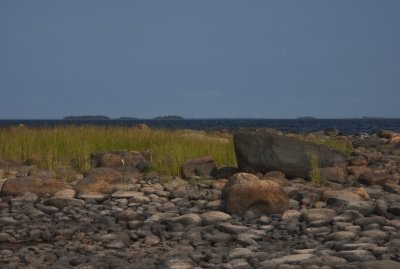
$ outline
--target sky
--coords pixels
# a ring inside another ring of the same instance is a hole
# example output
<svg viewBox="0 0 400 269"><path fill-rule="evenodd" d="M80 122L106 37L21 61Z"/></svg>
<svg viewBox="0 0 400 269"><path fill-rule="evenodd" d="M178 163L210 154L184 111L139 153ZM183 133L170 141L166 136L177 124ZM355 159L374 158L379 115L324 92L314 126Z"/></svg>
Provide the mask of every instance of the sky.
<svg viewBox="0 0 400 269"><path fill-rule="evenodd" d="M178 115L188 118L294 118L302 116L312 116L320 118L343 118L369 116L400 117L400 1L392 0L271 1L199 0L104 1L98 0L38 1L2 0L0 4L0 119L56 119L71 115L105 115L111 117L128 116L142 118L151 118L162 115Z"/></svg>

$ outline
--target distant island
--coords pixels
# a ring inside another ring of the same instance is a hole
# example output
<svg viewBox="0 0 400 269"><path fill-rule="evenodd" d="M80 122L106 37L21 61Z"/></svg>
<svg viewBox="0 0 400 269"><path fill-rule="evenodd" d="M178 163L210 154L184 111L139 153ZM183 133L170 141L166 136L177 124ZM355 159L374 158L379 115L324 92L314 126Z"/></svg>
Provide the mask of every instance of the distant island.
<svg viewBox="0 0 400 269"><path fill-rule="evenodd" d="M118 117L120 118L115 118L115 120L125 120L123 121L132 120L138 120L138 118L132 117Z"/></svg>
<svg viewBox="0 0 400 269"><path fill-rule="evenodd" d="M63 120L71 120L75 121L84 120L110 120L110 118L106 116L100 115L85 115L83 116L68 116L63 118Z"/></svg>
<svg viewBox="0 0 400 269"><path fill-rule="evenodd" d="M374 119L384 119L384 117L377 117L369 116L366 116L362 117L362 119L367 119L365 120Z"/></svg>
<svg viewBox="0 0 400 269"><path fill-rule="evenodd" d="M169 115L165 116L159 116L154 118L153 120L184 120L184 118L179 116L172 115Z"/></svg>
<svg viewBox="0 0 400 269"><path fill-rule="evenodd" d="M301 116L303 117L299 117L295 119L304 120L313 120L317 119L317 118L310 116Z"/></svg>

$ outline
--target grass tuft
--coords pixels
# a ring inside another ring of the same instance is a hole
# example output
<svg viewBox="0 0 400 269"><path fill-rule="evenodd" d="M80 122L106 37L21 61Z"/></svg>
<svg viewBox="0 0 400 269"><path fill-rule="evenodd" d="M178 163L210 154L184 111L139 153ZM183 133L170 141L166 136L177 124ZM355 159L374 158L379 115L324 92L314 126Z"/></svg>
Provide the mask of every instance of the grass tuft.
<svg viewBox="0 0 400 269"><path fill-rule="evenodd" d="M319 167L319 158L316 152L313 152L309 154L310 156L310 162L311 166L310 175L311 182L316 185L320 185L321 183L321 175Z"/></svg>

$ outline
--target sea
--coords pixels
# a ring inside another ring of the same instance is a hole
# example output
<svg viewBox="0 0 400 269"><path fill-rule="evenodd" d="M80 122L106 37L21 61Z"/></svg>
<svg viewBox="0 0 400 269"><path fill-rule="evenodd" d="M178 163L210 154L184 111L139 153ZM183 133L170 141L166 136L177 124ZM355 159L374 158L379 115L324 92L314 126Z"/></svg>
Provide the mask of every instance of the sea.
<svg viewBox="0 0 400 269"><path fill-rule="evenodd" d="M308 132L323 131L328 128L334 128L339 130L343 135L352 134L374 134L383 129L395 131L400 133L400 119L389 119L373 118L371 119L195 119L173 120L151 120L147 119L111 120L49 120L45 119L35 120L24 119L18 120L0 120L0 128L23 125L34 128L39 127L53 127L73 125L83 126L87 125L96 126L115 127L113 126L131 127L138 124L146 124L152 128L161 129L188 129L214 131L215 130L225 130L234 131L240 128L271 128L280 130L286 132L301 133Z"/></svg>

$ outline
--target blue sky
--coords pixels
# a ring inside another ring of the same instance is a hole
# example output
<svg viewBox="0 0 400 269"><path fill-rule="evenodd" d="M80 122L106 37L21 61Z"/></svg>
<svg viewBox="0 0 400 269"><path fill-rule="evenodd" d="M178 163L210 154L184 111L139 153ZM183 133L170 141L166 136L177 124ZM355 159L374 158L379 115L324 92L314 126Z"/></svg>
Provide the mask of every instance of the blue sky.
<svg viewBox="0 0 400 269"><path fill-rule="evenodd" d="M282 1L101 1L24 1L0 1L0 118L7 119L61 118L68 115L103 114L111 117L128 116L150 118L160 115L175 114L190 118L239 117L252 118L290 118L308 115L322 118L371 116L400 117L400 1L395 0Z"/></svg>

